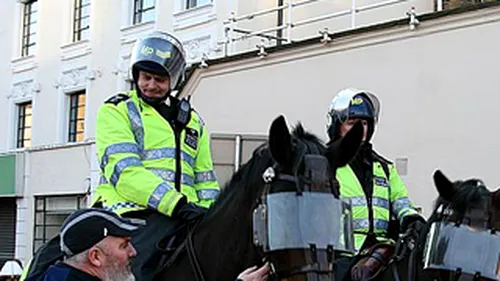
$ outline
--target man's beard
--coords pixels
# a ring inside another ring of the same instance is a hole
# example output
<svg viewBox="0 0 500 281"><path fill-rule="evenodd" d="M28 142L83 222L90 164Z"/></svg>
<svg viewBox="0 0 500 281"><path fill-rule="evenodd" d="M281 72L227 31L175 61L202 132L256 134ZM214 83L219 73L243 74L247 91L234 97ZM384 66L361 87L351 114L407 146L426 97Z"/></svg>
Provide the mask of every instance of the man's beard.
<svg viewBox="0 0 500 281"><path fill-rule="evenodd" d="M135 281L136 279L132 272L131 267L131 260L124 268L115 263L112 264L111 268L107 271L105 280L102 281Z"/></svg>

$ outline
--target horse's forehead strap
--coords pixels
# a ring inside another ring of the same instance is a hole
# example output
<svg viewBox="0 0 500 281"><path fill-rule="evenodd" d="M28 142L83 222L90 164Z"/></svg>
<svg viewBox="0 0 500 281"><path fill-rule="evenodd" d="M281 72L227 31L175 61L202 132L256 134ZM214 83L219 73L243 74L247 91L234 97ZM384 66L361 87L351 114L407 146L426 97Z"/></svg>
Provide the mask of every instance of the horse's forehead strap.
<svg viewBox="0 0 500 281"><path fill-rule="evenodd" d="M310 180L313 185L321 185L326 183L329 179L329 165L328 160L325 156L319 155L306 154L304 158L305 167L305 171L306 175L310 177Z"/></svg>

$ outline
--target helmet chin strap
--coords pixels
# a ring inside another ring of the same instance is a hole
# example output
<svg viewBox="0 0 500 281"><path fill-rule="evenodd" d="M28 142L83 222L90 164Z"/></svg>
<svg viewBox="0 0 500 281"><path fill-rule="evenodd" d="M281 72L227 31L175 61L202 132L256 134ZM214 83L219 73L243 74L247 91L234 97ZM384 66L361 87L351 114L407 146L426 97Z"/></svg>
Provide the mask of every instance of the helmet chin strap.
<svg viewBox="0 0 500 281"><path fill-rule="evenodd" d="M366 143L370 143L371 140L374 133L375 127L374 121L373 119L369 119L368 122L367 134L366 139L364 142Z"/></svg>

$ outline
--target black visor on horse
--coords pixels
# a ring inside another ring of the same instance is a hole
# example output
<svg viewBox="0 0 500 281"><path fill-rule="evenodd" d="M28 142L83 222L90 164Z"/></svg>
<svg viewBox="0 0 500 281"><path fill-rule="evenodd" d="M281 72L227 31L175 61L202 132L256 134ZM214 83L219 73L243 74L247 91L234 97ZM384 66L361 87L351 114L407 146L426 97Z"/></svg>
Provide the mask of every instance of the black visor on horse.
<svg viewBox="0 0 500 281"><path fill-rule="evenodd" d="M440 276L441 280L500 280L500 238L497 208L498 204L495 194L489 191L484 182L478 179L472 179L451 181L439 170L434 173L434 182L440 196L436 202L435 209L429 220L431 224L426 239L423 254L423 269L435 276Z"/></svg>
<svg viewBox="0 0 500 281"><path fill-rule="evenodd" d="M448 222L437 222L432 225L429 233L425 252L424 253L424 269L429 270L439 270L456 272L458 274L468 274L474 276L496 280L500 280L500 233L493 233L488 230L481 230L475 229L463 224L459 225Z"/></svg>

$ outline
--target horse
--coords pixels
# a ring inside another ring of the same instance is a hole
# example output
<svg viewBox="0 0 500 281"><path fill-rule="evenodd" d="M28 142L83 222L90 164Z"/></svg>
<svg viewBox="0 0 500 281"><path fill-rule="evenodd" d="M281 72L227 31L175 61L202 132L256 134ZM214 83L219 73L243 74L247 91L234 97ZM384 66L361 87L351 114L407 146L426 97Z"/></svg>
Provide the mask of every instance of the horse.
<svg viewBox="0 0 500 281"><path fill-rule="evenodd" d="M497 232L500 228L500 188L493 192L489 191L482 180L474 178L462 180L451 181L439 169L433 174L434 183L439 195L435 201L433 211L427 222L413 251L409 270L414 270L406 280L433 280L437 281L462 280L500 280L500 237ZM485 258L490 247L492 258ZM483 249L487 252L481 252L476 249ZM492 264L486 269L486 265Z"/></svg>
<svg viewBox="0 0 500 281"><path fill-rule="evenodd" d="M318 170L328 171L327 182L332 184L322 186L338 198L338 183L334 177L336 168L347 164L357 152L361 142L363 129L360 124L355 125L346 136L326 147L318 137L306 131L300 123L290 132L283 116L279 116L271 124L267 142L254 151L251 159L238 170L230 179L216 201L196 225L191 228L183 248L179 247L175 257L170 258L168 266L163 266L156 276L155 280L233 281L240 272L249 267L264 264L265 253L254 243L253 228L253 215L263 195L280 192L296 192L306 184L314 171L306 169L306 158L321 156L327 159L326 167L321 161L316 162ZM275 272L277 267L284 268L302 263L302 267L311 266L303 255L281 256L285 261L278 265L277 260L271 261L271 267ZM276 279L299 280L312 272L298 270L293 276L276 273ZM331 280L331 275L324 275L329 277L320 280Z"/></svg>

